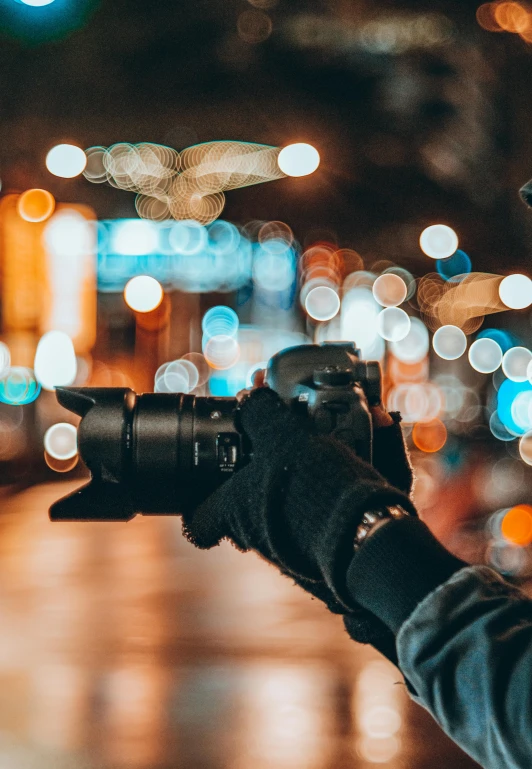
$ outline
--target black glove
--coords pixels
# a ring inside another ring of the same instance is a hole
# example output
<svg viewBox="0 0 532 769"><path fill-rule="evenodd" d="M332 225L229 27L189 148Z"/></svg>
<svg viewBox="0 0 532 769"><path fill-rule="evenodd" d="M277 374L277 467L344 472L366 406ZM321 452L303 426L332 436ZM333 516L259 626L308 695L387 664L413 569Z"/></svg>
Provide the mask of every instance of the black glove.
<svg viewBox="0 0 532 769"><path fill-rule="evenodd" d="M330 437L313 435L311 420L295 416L270 388L258 388L243 402L240 412L241 427L252 440L253 460L224 484L196 510L183 515L183 530L188 539L200 548L210 548L227 537L241 550L255 550L309 592L325 602L331 611L345 615L346 628L351 636L362 643L371 643L391 658L395 658L395 646L392 632L370 612L358 606L346 588L346 573L353 556L353 542L356 530L366 510L385 505L400 505L415 516L415 509L406 494L393 487L372 467L360 459L345 445ZM412 482L397 417L393 426L375 431L375 455L384 457L384 432L390 431L390 446L397 442L401 448L393 463L386 457L389 472L404 476L405 486Z"/></svg>

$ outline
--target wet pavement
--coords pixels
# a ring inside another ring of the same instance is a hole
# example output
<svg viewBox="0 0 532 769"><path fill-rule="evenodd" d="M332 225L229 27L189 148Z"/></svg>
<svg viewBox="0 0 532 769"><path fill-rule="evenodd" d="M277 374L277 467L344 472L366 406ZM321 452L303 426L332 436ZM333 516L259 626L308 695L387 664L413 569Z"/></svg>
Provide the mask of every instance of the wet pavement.
<svg viewBox="0 0 532 769"><path fill-rule="evenodd" d="M348 639L340 618L333 615L252 553L243 555L226 543L209 552L195 550L182 536L179 517L138 517L126 524L49 523L47 505L78 484L49 484L1 498L0 533L0 769L365 769L376 766L398 769L471 768L476 766L444 736L425 711L409 700L398 671L379 654Z"/></svg>

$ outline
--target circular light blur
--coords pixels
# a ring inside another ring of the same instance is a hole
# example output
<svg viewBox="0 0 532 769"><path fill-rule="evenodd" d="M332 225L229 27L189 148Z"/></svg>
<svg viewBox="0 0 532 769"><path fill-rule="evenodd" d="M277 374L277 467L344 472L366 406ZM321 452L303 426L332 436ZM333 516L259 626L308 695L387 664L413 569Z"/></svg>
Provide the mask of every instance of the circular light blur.
<svg viewBox="0 0 532 769"><path fill-rule="evenodd" d="M87 163L87 158L84 151L80 148L76 146L67 144L62 144L56 146L49 151L46 158L46 167L53 175L64 178L73 178L83 173Z"/></svg>
<svg viewBox="0 0 532 769"><path fill-rule="evenodd" d="M157 250L159 243L159 231L153 222L142 220L131 219L118 224L113 230L111 249L113 253L129 256L134 256L147 254L151 254Z"/></svg>
<svg viewBox="0 0 532 769"><path fill-rule="evenodd" d="M161 304L164 292L159 282L150 276L142 275L134 278L129 281L125 287L124 292L124 297L127 304L134 312L144 313L153 311Z"/></svg>
<svg viewBox="0 0 532 769"><path fill-rule="evenodd" d="M391 273L386 273L378 277L374 283L372 289L375 300L381 305L385 307L395 307L399 305L406 299L407 293L407 286L402 278L398 275Z"/></svg>
<svg viewBox="0 0 532 769"><path fill-rule="evenodd" d="M391 307L385 309L380 312L377 318L377 331L382 338L388 341L397 342L404 339L409 333L411 326L410 318L405 311L395 307Z"/></svg>
<svg viewBox="0 0 532 769"><path fill-rule="evenodd" d="M488 337L492 339L498 343L504 353L508 351L513 345L511 334L501 329L491 328L483 329L477 334L477 339Z"/></svg>
<svg viewBox="0 0 532 769"><path fill-rule="evenodd" d="M501 533L505 540L514 545L521 546L526 546L532 543L532 506L525 504L521 504L510 509L505 515L501 523Z"/></svg>
<svg viewBox="0 0 532 769"><path fill-rule="evenodd" d="M489 338L482 338L476 340L471 346L469 350L468 357L472 368L481 373L491 373L500 367L503 357L501 348L497 342Z"/></svg>
<svg viewBox="0 0 532 769"><path fill-rule="evenodd" d="M455 282L458 276L463 276L471 272L472 266L471 260L467 254L461 250L457 250L453 255L445 259L438 260L436 266L437 271L446 281Z"/></svg>
<svg viewBox="0 0 532 769"><path fill-rule="evenodd" d="M42 7L50 4L55 1L53 0L20 0L21 3L27 5L31 7Z"/></svg>
<svg viewBox="0 0 532 769"><path fill-rule="evenodd" d="M532 429L522 436L519 442L519 453L523 461L528 465L532 465Z"/></svg>
<svg viewBox="0 0 532 769"><path fill-rule="evenodd" d="M451 325L445 325L438 329L434 335L432 344L437 355L445 360L455 360L462 356L466 349L467 345L467 338L463 331L458 327Z"/></svg>
<svg viewBox="0 0 532 769"><path fill-rule="evenodd" d="M489 427L492 434L496 439L503 441L511 441L515 440L516 436L508 431L508 430L500 418L497 411L494 411L491 415L489 422Z"/></svg>
<svg viewBox="0 0 532 769"><path fill-rule="evenodd" d="M0 342L0 376L3 376L10 366L11 362L11 358L10 351L8 347L4 342Z"/></svg>
<svg viewBox="0 0 532 769"><path fill-rule="evenodd" d="M333 288L326 286L318 286L310 291L307 296L305 302L305 308L309 316L315 320L320 321L328 321L336 316L340 308L340 300L338 294Z"/></svg>
<svg viewBox="0 0 532 769"><path fill-rule="evenodd" d="M420 246L423 252L428 256L434 259L442 259L450 257L456 252L459 242L457 234L451 227L441 224L438 224L427 227L421 234L420 239Z"/></svg>
<svg viewBox="0 0 532 769"><path fill-rule="evenodd" d="M507 378L516 382L525 382L528 378L528 369L529 365L532 361L532 352L526 348L522 347L511 347L504 355L502 359L502 369Z"/></svg>
<svg viewBox="0 0 532 769"><path fill-rule="evenodd" d="M295 177L305 176L313 173L318 167L320 163L320 156L317 150L311 145L304 143L296 143L287 146L280 151L278 158L278 164L281 171L288 176Z"/></svg>
<svg viewBox="0 0 532 769"><path fill-rule="evenodd" d="M213 336L222 335L233 337L237 334L239 327L239 320L235 311L228 306L219 305L212 308L205 313L202 322L202 329L204 337L207 340Z"/></svg>
<svg viewBox="0 0 532 769"><path fill-rule="evenodd" d="M60 460L68 460L73 458L78 454L77 441L77 430L74 425L67 423L57 423L50 427L46 432L44 436L44 446L45 450L52 458Z"/></svg>
<svg viewBox="0 0 532 769"><path fill-rule="evenodd" d="M94 231L91 223L84 218L79 212L73 209L64 209L54 215L45 226L43 237L45 246L54 256L75 258L91 253L94 247L93 238Z"/></svg>
<svg viewBox="0 0 532 769"><path fill-rule="evenodd" d="M514 274L506 277L502 280L499 286L499 295L502 302L510 309L524 309L532 304L532 281L527 276L520 274Z"/></svg>
<svg viewBox="0 0 532 769"><path fill-rule="evenodd" d="M208 340L203 349L205 358L211 367L218 370L224 370L230 368L237 363L240 356L240 349L237 341L234 337L222 334L213 336Z"/></svg>
<svg viewBox="0 0 532 769"><path fill-rule="evenodd" d="M434 419L428 422L419 422L414 425L412 432L412 439L416 447L422 451L428 453L433 453L439 450L445 445L447 438L447 430L441 419Z"/></svg>
<svg viewBox="0 0 532 769"><path fill-rule="evenodd" d="M210 369L205 357L200 353L192 352L184 355L180 360L184 363L189 363L193 365L197 373L198 379L194 387L199 387L206 383L210 375Z"/></svg>
<svg viewBox="0 0 532 769"><path fill-rule="evenodd" d="M8 369L0 380L0 402L5 403L9 405L20 406L28 404L36 400L42 388L35 378L31 369L25 367L17 366Z"/></svg>
<svg viewBox="0 0 532 769"><path fill-rule="evenodd" d="M72 384L76 378L77 368L77 361L72 340L66 333L59 331L50 331L43 335L38 344L35 356L34 367L35 377L45 390L53 391L56 386L67 386Z"/></svg>
<svg viewBox="0 0 532 769"><path fill-rule="evenodd" d="M409 332L402 340L395 342L391 342L390 347L392 354L399 360L404 363L412 364L420 362L426 357L429 347L429 336L428 331L424 323L415 316L409 319L411 323Z"/></svg>
<svg viewBox="0 0 532 769"><path fill-rule="evenodd" d="M40 189L30 189L23 193L19 198L17 204L17 210L20 216L25 220L32 223L43 222L51 216L55 208L55 200L53 195L46 190Z"/></svg>

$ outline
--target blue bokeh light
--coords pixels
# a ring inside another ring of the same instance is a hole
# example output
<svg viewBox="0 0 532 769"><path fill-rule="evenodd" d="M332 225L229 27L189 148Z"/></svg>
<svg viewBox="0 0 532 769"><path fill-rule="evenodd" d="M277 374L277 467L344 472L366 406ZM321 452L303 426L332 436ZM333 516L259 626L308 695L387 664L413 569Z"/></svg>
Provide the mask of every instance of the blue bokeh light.
<svg viewBox="0 0 532 769"><path fill-rule="evenodd" d="M512 413L512 405L516 397L523 392L532 391L532 385L529 381L523 382L515 382L508 379L501 384L497 394L497 414L500 421L509 432L515 435L522 435L527 431L517 424L514 419Z"/></svg>
<svg viewBox="0 0 532 769"><path fill-rule="evenodd" d="M459 249L449 258L437 260L436 267L437 271L446 281L457 282L459 277L470 273L472 268L472 263L470 257L463 251Z"/></svg>

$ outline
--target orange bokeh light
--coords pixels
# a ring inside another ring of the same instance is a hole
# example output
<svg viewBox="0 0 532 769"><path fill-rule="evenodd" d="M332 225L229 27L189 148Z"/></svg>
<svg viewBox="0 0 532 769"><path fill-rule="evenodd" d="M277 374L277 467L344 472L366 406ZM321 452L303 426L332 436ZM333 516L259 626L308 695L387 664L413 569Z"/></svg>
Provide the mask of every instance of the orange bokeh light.
<svg viewBox="0 0 532 769"><path fill-rule="evenodd" d="M441 420L437 418L427 422L417 422L414 426L412 432L412 440L417 448L427 453L433 453L438 451L445 445L447 438L447 429Z"/></svg>
<svg viewBox="0 0 532 769"><path fill-rule="evenodd" d="M504 31L516 33L525 32L530 25L530 12L518 2L503 2L496 4L493 13L495 21Z"/></svg>
<svg viewBox="0 0 532 769"><path fill-rule="evenodd" d="M514 507L509 510L504 517L501 524L501 532L503 537L512 544L519 546L526 546L532 543L532 506L523 504Z"/></svg>
<svg viewBox="0 0 532 769"><path fill-rule="evenodd" d="M45 221L51 216L55 209L55 200L52 194L46 190L40 189L30 189L20 195L17 205L18 214L26 221L34 223Z"/></svg>
<svg viewBox="0 0 532 769"><path fill-rule="evenodd" d="M497 22L494 14L497 3L493 2L486 2L479 6L476 12L476 17L479 24L485 30L492 32L502 32L503 30Z"/></svg>

